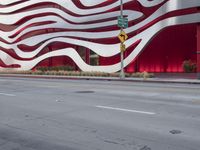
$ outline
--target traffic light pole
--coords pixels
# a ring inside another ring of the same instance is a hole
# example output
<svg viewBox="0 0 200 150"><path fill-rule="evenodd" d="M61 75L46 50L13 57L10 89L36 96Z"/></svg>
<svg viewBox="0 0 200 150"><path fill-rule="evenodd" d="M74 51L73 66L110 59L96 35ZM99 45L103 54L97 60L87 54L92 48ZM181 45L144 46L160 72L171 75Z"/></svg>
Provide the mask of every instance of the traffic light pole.
<svg viewBox="0 0 200 150"><path fill-rule="evenodd" d="M124 68L124 53L120 48L121 54L121 66L120 79L125 79ZM120 0L120 12L122 19L123 17L123 0ZM123 31L123 27L121 27L121 31ZM123 44L122 42L121 44Z"/></svg>

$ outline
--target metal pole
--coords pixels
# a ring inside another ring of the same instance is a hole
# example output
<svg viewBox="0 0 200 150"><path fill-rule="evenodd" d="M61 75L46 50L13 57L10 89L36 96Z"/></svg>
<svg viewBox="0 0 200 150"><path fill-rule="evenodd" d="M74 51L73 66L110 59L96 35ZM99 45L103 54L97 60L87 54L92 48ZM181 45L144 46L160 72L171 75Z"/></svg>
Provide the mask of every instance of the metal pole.
<svg viewBox="0 0 200 150"><path fill-rule="evenodd" d="M124 69L124 54L122 50L121 51L121 67L120 78L123 79L125 78ZM122 18L123 16L123 0L120 0L120 12ZM123 31L123 27L121 27L121 31Z"/></svg>

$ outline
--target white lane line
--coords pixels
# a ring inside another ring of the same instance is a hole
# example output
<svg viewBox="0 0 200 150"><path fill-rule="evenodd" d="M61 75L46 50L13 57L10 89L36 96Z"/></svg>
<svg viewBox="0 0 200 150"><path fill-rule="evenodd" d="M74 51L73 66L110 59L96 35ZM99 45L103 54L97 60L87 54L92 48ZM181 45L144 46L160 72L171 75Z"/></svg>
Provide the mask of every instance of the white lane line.
<svg viewBox="0 0 200 150"><path fill-rule="evenodd" d="M0 93L0 95L6 96L15 97L17 95L5 93Z"/></svg>
<svg viewBox="0 0 200 150"><path fill-rule="evenodd" d="M142 111L134 110L119 108L117 108L105 106L95 106L95 107L104 109L108 109L113 110L122 111L136 113L144 114L149 115L154 115L157 113L151 112Z"/></svg>

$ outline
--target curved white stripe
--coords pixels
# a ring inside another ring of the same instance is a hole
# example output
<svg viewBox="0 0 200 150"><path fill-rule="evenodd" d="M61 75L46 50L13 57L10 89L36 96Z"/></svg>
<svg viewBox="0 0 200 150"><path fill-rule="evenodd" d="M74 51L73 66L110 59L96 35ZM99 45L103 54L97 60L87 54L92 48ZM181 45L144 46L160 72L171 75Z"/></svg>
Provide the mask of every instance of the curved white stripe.
<svg viewBox="0 0 200 150"><path fill-rule="evenodd" d="M113 65L105 66L91 66L85 63L74 49L70 48L66 49L64 49L51 52L45 54L33 60L29 61L23 61L17 60L8 55L7 53L0 51L0 57L3 61L5 64L9 65L14 64L18 64L22 66L17 70L29 70L35 66L41 61L50 57L61 56L68 56L73 59L80 69L84 71L99 71L112 73L110 72L116 72L120 70L120 63L117 63ZM169 18L161 21L152 26L150 29L156 31L154 32L142 33L145 35L139 35L144 37L143 38L141 42L131 54L124 60L125 66L126 66L135 59L138 55L143 49L150 39L156 34L155 32L158 32L163 29L170 26L175 25L183 24L194 23L200 22L200 14L199 13L195 14L187 15L182 16ZM133 43L133 38L129 40L128 39L127 44Z"/></svg>
<svg viewBox="0 0 200 150"><path fill-rule="evenodd" d="M69 23L64 20L63 19L56 16L48 16L44 17L34 18L34 19L29 21L29 23L24 23L26 24L21 26L23 27L18 28L13 31L9 32L0 31L0 35L2 38L3 39L9 43L12 43L25 34L32 31L44 29L51 28L71 29L82 29L80 30L88 29L99 28L116 25L116 20L103 22L101 23L85 24L85 25L80 24L78 25ZM19 33L15 38L9 38L9 36L10 36L16 33L16 32L29 24L40 22L42 22L43 21L52 21L57 23L53 23L46 25L42 25L28 28ZM139 18L142 17L143 14L142 13L129 10L125 10L124 13L126 15L130 14L129 16L129 20L131 21ZM107 16L111 18L116 17L119 15L119 12L113 12L111 13L107 13Z"/></svg>
<svg viewBox="0 0 200 150"><path fill-rule="evenodd" d="M154 0L150 1L146 0L136 0L138 1L145 7L151 7L159 4L163 2L164 1L166 0ZM107 0L102 1L104 0L80 0L80 1L84 6L88 7L97 5L102 3L106 1ZM4 1L0 1L1 6L2 5L6 5L21 1L22 0L2 0ZM17 10L21 8L26 7L26 2L23 7L20 5L16 8L13 10ZM35 0L32 1L31 3L29 0L29 5L32 5L34 1L34 3L39 3L39 1L38 2ZM8 13L8 10L6 9L1 12ZM57 2L55 1L50 1L50 0L47 2ZM40 0L40 2L45 2L43 1L42 1ZM72 6L74 6L73 4ZM20 6L22 7L19 7Z"/></svg>
<svg viewBox="0 0 200 150"><path fill-rule="evenodd" d="M197 2L197 0L189 0L191 1L185 0L171 0L169 1L162 6L155 12L150 16L144 20L134 26L131 27L127 29L125 29L126 33L130 33L136 31L142 27L148 24L157 18L158 18L170 12L178 10L187 9L200 6L200 1Z"/></svg>
<svg viewBox="0 0 200 150"><path fill-rule="evenodd" d="M145 0L136 0L141 3L142 6L147 7L152 7L157 5L160 4L166 0L151 0L153 1Z"/></svg>
<svg viewBox="0 0 200 150"><path fill-rule="evenodd" d="M58 33L57 36L53 36L51 37L51 33L47 36L40 36L33 38L31 38L31 42L24 40L18 43L11 45L7 45L4 43L0 42L2 46L3 47L9 49L9 48L13 48L18 56L22 57L23 58L31 58L38 54L46 45L54 41L59 41L59 40L64 43L63 38L55 38L56 37L61 36L65 36ZM100 44L96 43L88 42L80 40L76 40L68 38L66 38L67 43L78 45L82 46L87 47L92 50L96 53L101 56L107 57L115 55L119 53L118 46L117 44L108 45L104 44ZM37 45L39 43L44 40L48 40L49 38L54 38L54 39L48 41L44 43L41 47L36 50L32 52L22 52L17 46L17 45L22 44L33 46ZM151 30L151 28L148 28L148 29L133 38L128 40L129 41L134 40L131 42L127 42L128 46L127 44L128 47L138 39L142 39L144 35L151 33L149 32L154 33L154 30ZM88 45L90 46L87 46Z"/></svg>
<svg viewBox="0 0 200 150"><path fill-rule="evenodd" d="M76 14L83 15L89 15L98 13L102 13L104 12L112 9L119 6L121 4L118 2L116 2L107 6L99 7L100 8L85 9L81 9L76 6L71 0L40 0L32 0L18 4L17 5L3 8L1 8L0 13L10 13L20 9L24 8L28 6L30 6L43 2L49 2L54 3L61 6L70 11ZM124 5L125 4L133 0L123 0Z"/></svg>
<svg viewBox="0 0 200 150"><path fill-rule="evenodd" d="M196 0L189 0L191 1L185 0L179 1L177 0L173 0L168 2L164 5L152 15L148 18L138 24L127 29L126 30L127 34L128 33L135 31L143 26L147 24L158 17L159 17L171 11L183 9L187 8L191 8L199 5L200 7L200 1L196 2ZM98 36L95 32L95 35L93 36L100 38L104 38L109 37L107 38L113 37L109 35L116 35L118 31L114 31L116 32L101 32L100 35L102 36ZM87 33L86 34L85 32L84 37L88 38L91 36L86 35ZM71 36L76 35L76 33L71 33L73 34L68 36ZM77 34L80 35L80 33ZM69 35L64 35L67 36ZM78 37L80 37L79 35Z"/></svg>
<svg viewBox="0 0 200 150"><path fill-rule="evenodd" d="M108 19L116 16L117 11L116 12L104 13L95 15L87 16L78 17L72 16L63 11L59 9L53 8L43 8L41 9L40 9L24 12L13 14L4 15L0 15L0 23L6 25L12 25L24 18L29 16L42 14L43 13L53 13L58 15L72 22L77 23L86 23L92 21L98 21L104 19ZM137 11L133 11L130 10L125 12L135 12ZM119 12L117 15L118 16L119 16ZM129 15L128 13L127 15Z"/></svg>
<svg viewBox="0 0 200 150"><path fill-rule="evenodd" d="M54 52L47 53L33 60L29 61L24 61L18 60L14 58L6 53L2 51L0 51L0 59L2 59L6 65L18 64L21 65L21 68L14 69L17 70L29 70L31 69L44 59L56 56L67 56L71 58L74 62L78 63L77 65L82 69L90 67L90 65L86 64L82 59L78 53L72 48L65 48L67 49L63 49L56 51L52 51Z"/></svg>
<svg viewBox="0 0 200 150"><path fill-rule="evenodd" d="M41 42L40 40L45 41L43 40L47 40L50 38L54 38L58 36L66 36L82 38L95 39L112 38L119 34L119 31L117 30L113 30L115 31L99 32L95 33L87 32L70 32L54 33L41 35L28 38L20 42L22 43L19 44L24 44L26 45L33 46ZM185 0L180 0L182 1L176 0L172 0L174 1L169 1L166 3L161 7L152 15L143 21L139 23L134 26L125 29L126 33L130 33L135 31L149 23L155 19L169 12L176 10L178 10L200 6L200 1L196 2L196 0L189 0L191 1ZM35 42L32 42L33 40ZM31 42L29 42L30 40Z"/></svg>
<svg viewBox="0 0 200 150"><path fill-rule="evenodd" d="M80 0L80 1L84 6L88 7L95 6L99 4L101 4L107 0L86 0L88 1L84 0Z"/></svg>
<svg viewBox="0 0 200 150"><path fill-rule="evenodd" d="M0 4L3 5L8 5L18 2L22 1L20 0L2 0L1 2L0 0Z"/></svg>
<svg viewBox="0 0 200 150"><path fill-rule="evenodd" d="M64 37L59 37L57 38L51 39L43 43L40 47L35 50L30 52L26 52L22 51L16 46L12 47L17 55L21 57L22 58L33 58L35 56L43 49L48 45L51 43L56 42L61 42L70 44L75 45L86 47L90 49L97 54L101 56L106 57L112 56L118 54L119 52L118 44L112 44L110 45L95 43L82 40L73 39Z"/></svg>
<svg viewBox="0 0 200 150"><path fill-rule="evenodd" d="M109 45L103 44L94 43L86 41L80 40L71 39L67 38L55 38L57 39L52 39L44 43L40 48L35 51L34 50L35 55L32 54L32 55L30 53L28 54L18 55L22 57L27 56L33 56L34 56L40 52L40 50L41 50L49 44L49 43L57 41L64 42L72 44L86 47L90 49L96 53L97 54L104 57L108 57L113 56L119 53L119 45L117 44L113 44ZM128 49L133 43L135 43L137 40L142 39L143 41L144 37L149 37L149 39L147 40L146 38L146 42L151 39L156 33L157 32L159 32L159 30L155 30L154 26L158 26L163 22L161 21L160 21L153 26L147 29L141 33L132 38L131 38L126 41L126 45ZM145 36L147 35L152 35L150 36Z"/></svg>

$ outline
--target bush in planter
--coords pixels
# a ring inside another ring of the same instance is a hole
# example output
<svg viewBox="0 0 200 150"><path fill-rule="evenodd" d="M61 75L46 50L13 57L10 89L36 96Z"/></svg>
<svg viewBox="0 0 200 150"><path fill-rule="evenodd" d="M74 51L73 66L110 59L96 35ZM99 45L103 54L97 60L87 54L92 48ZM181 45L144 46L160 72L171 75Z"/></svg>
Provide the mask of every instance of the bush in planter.
<svg viewBox="0 0 200 150"><path fill-rule="evenodd" d="M50 71L71 71L75 70L74 67L70 66L54 66L50 67L44 66L39 66L41 67L37 67L36 70L39 70L43 72Z"/></svg>
<svg viewBox="0 0 200 150"><path fill-rule="evenodd" d="M190 60L185 60L183 63L183 68L184 72L189 73L196 72L196 68L197 68L196 64L194 63Z"/></svg>
<svg viewBox="0 0 200 150"><path fill-rule="evenodd" d="M138 72L130 74L130 77L142 78L146 79L149 78L153 78L155 75L153 73L149 73L145 71L143 72Z"/></svg>

